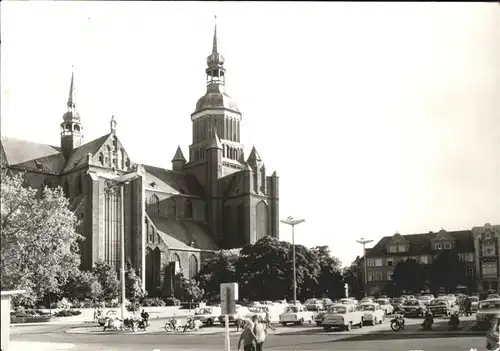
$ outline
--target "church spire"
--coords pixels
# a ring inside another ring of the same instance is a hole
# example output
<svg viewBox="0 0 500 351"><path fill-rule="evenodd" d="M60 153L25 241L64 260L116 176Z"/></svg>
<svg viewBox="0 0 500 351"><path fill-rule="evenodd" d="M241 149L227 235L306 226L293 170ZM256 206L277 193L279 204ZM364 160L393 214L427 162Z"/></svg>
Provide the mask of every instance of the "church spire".
<svg viewBox="0 0 500 351"><path fill-rule="evenodd" d="M213 39L212 54L216 54L218 53L217 38L217 17L215 14L214 18L215 16L214 34Z"/></svg>
<svg viewBox="0 0 500 351"><path fill-rule="evenodd" d="M212 52L207 58L207 67L206 71L207 77L207 84L212 87L216 86L219 87L224 85L225 81L225 70L223 66L225 61L224 57L218 52L217 23L215 23L214 27L214 31L212 47ZM215 20L217 18L215 15Z"/></svg>
<svg viewBox="0 0 500 351"><path fill-rule="evenodd" d="M62 154L67 158L74 152L72 151L83 144L83 127L80 116L76 110L75 88L74 71L74 67L72 67L72 71L70 85L69 94L67 102L67 111L63 116L63 120L60 125L61 145Z"/></svg>
<svg viewBox="0 0 500 351"><path fill-rule="evenodd" d="M74 76L74 66L72 66L72 70L70 86L68 99L67 104L68 109L75 109L76 105L75 91Z"/></svg>

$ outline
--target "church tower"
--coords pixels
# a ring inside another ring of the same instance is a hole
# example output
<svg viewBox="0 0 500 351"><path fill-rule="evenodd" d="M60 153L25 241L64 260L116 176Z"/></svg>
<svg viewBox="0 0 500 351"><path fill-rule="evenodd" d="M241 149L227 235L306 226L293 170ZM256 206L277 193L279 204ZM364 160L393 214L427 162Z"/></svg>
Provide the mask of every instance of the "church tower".
<svg viewBox="0 0 500 351"><path fill-rule="evenodd" d="M205 170L194 171L199 168L212 168L207 165L208 161L207 148L213 144L214 130L217 135L221 148L222 159L220 177L242 170L244 166L243 146L240 140L240 127L242 116L237 107L235 101L225 92L226 78L226 71L224 67L225 58L218 51L217 25L215 25L212 47L212 53L207 57L206 80L206 94L198 100L195 110L191 115L192 125L192 143L189 147L189 159L185 169L197 175L203 185L207 185L207 179L200 179Z"/></svg>
<svg viewBox="0 0 500 351"><path fill-rule="evenodd" d="M61 150L65 158L69 157L75 149L83 144L83 127L80 116L76 110L75 88L74 79L74 72L72 72L71 79L68 101L67 102L67 112L63 116L63 121L60 125L61 145Z"/></svg>

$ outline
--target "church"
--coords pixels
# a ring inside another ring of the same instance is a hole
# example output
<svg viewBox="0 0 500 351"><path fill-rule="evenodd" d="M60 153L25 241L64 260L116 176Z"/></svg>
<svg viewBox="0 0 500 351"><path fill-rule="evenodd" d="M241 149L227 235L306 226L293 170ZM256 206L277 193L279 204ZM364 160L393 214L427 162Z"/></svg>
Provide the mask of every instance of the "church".
<svg viewBox="0 0 500 351"><path fill-rule="evenodd" d="M225 91L225 78L224 57L218 52L217 31L215 27L211 54L207 57L206 80L206 93L198 101L191 115L192 137L187 160L179 146L173 153L171 169L164 165L155 166L138 163L130 159L119 138L115 118L111 118L108 133L92 141L84 142L84 118L79 115L75 98L75 79L72 73L66 111L60 123L60 146L55 146L1 136L1 168L8 173L25 172L27 183L34 188L54 187L61 186L81 224L76 230L86 238L81 245L81 264L83 269L89 269L99 260L103 260L119 268L121 229L123 225L125 256L136 268L150 296L171 296L174 290L173 275L179 271L189 278L196 276L204 259L218 250L235 248L254 243L266 235L279 238L279 179L275 171L269 176L263 161L254 146L246 159L241 141L242 115L235 102ZM119 186L113 184L113 179L135 173Z"/></svg>

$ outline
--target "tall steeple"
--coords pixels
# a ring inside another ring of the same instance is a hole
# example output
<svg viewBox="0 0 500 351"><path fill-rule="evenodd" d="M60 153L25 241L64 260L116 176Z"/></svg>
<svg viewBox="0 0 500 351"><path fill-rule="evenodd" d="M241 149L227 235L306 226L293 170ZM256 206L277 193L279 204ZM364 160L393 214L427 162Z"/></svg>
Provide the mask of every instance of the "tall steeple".
<svg viewBox="0 0 500 351"><path fill-rule="evenodd" d="M83 127L80 116L76 109L76 94L74 72L74 67L72 67L72 71L68 98L67 103L67 111L63 116L63 121L60 125L61 143L61 151L66 158L70 156L74 149L83 144Z"/></svg>
<svg viewBox="0 0 500 351"><path fill-rule="evenodd" d="M225 85L225 68L223 67L225 60L223 56L218 52L217 30L216 15L215 20L213 40L212 47L212 52L207 58L207 67L206 71L207 77L207 83L209 86L214 85Z"/></svg>

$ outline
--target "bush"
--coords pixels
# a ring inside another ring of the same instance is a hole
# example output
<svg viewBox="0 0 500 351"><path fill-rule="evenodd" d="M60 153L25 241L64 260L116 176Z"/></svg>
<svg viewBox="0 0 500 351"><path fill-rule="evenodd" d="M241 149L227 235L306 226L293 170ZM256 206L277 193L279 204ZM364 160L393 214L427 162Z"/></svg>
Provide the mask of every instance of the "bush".
<svg viewBox="0 0 500 351"><path fill-rule="evenodd" d="M57 304L57 308L60 309L64 310L72 308L71 307L71 303L66 298L62 298Z"/></svg>
<svg viewBox="0 0 500 351"><path fill-rule="evenodd" d="M145 298L141 303L142 306L145 307L162 307L166 305L164 301L161 299L157 297L153 298Z"/></svg>
<svg viewBox="0 0 500 351"><path fill-rule="evenodd" d="M82 312L78 310L74 310L67 309L59 311L54 314L55 317L66 317L80 315L81 313Z"/></svg>
<svg viewBox="0 0 500 351"><path fill-rule="evenodd" d="M98 305L98 303L94 303L93 301L89 299L86 299L82 301L80 300L72 301L71 305L75 308L93 308Z"/></svg>
<svg viewBox="0 0 500 351"><path fill-rule="evenodd" d="M180 300L174 297L168 297L165 301L165 306L180 306Z"/></svg>

